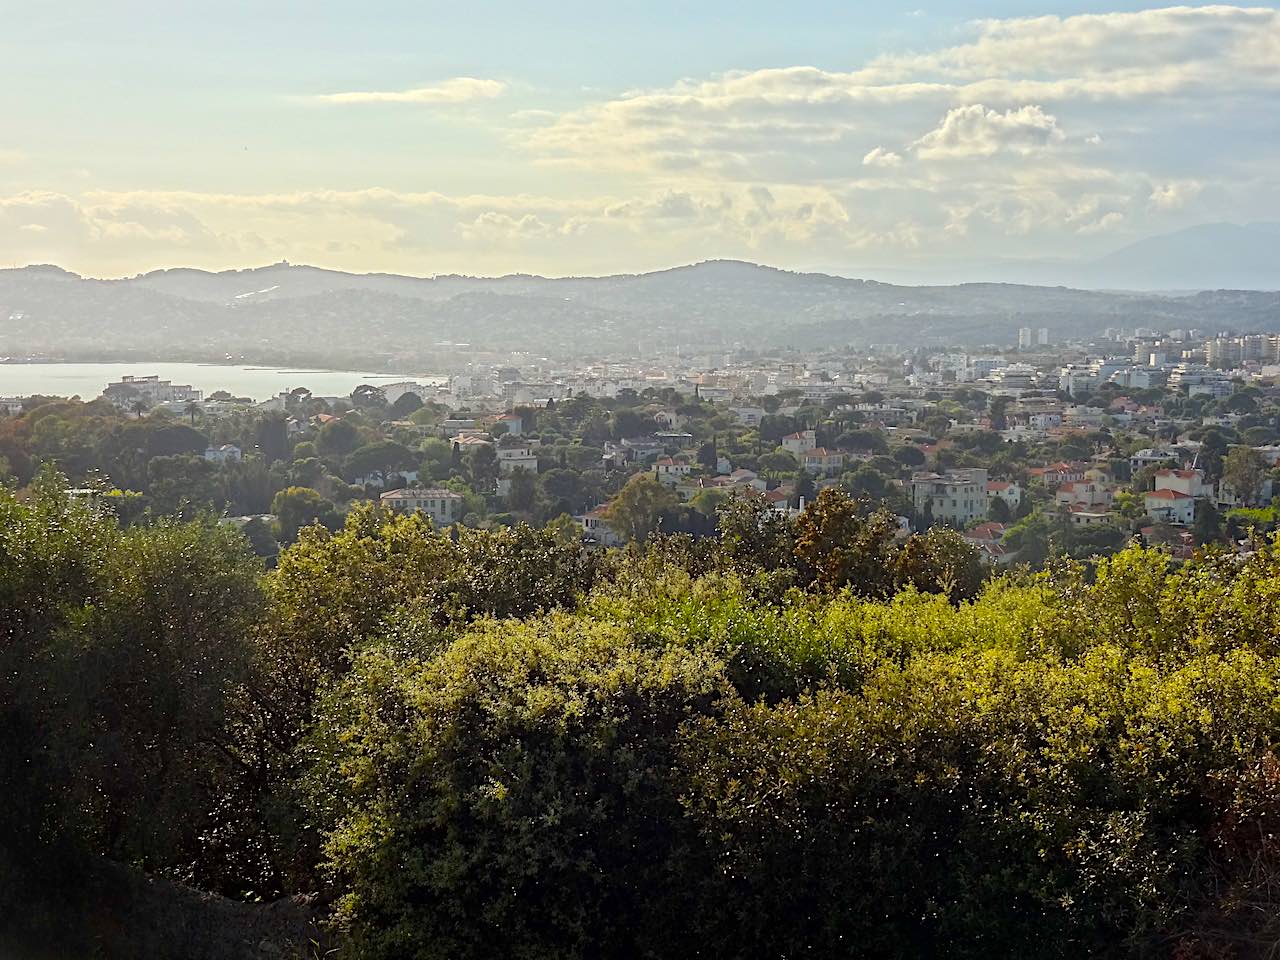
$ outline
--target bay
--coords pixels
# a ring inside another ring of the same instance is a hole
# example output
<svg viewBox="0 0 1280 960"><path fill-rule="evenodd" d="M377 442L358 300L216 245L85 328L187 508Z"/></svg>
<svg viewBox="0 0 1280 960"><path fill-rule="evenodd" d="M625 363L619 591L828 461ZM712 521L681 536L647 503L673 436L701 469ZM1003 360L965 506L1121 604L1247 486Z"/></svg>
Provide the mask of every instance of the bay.
<svg viewBox="0 0 1280 960"><path fill-rule="evenodd" d="M438 375L391 374L356 371L322 370L182 362L70 363L25 363L0 363L0 396L25 396L36 394L70 397L77 395L86 400L99 396L108 383L118 381L125 375L141 377L154 375L177 384L190 385L207 396L216 390L226 390L234 396L264 400L298 387L305 387L317 396L346 396L358 385L411 381L426 385L440 384L446 379Z"/></svg>

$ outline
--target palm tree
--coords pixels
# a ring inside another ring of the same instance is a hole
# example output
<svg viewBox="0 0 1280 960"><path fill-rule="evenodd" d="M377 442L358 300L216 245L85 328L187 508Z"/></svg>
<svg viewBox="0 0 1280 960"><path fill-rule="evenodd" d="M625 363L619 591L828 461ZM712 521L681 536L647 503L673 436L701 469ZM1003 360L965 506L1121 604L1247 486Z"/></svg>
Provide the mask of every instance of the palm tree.
<svg viewBox="0 0 1280 960"><path fill-rule="evenodd" d="M143 399L139 398L132 403L130 408L137 418L139 418L147 411L147 404Z"/></svg>
<svg viewBox="0 0 1280 960"><path fill-rule="evenodd" d="M185 410L189 417L191 425L194 426L197 415L202 411L196 402L192 401L186 405Z"/></svg>

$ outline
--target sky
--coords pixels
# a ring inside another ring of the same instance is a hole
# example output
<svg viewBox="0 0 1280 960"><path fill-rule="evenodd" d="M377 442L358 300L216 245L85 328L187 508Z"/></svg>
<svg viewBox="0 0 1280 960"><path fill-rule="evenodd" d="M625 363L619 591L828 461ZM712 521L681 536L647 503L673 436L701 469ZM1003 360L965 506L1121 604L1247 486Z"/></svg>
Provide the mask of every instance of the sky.
<svg viewBox="0 0 1280 960"><path fill-rule="evenodd" d="M1280 3L1164 7L1119 3L950 2L943 6L821 2L470 2L299 2L216 0L0 0L0 266L52 262L89 276L126 276L161 267L239 268L283 260L361 272L570 275L641 271L721 257L862 276L931 268L987 274L1009 260L1089 260L1141 238L1200 223L1280 221Z"/></svg>

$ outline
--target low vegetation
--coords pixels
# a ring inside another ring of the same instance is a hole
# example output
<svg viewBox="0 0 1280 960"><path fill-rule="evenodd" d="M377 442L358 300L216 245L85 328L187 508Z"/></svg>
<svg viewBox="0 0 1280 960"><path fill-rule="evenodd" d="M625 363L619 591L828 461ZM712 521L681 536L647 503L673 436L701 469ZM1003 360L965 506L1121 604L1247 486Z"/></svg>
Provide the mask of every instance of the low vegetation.
<svg viewBox="0 0 1280 960"><path fill-rule="evenodd" d="M951 532L901 538L892 519L827 490L794 522L747 500L722 506L721 539L654 535L621 551L586 553L551 529L433 530L425 519L357 506L337 531L309 525L267 574L241 533L199 518L121 527L112 513L70 496L46 473L25 494L0 493L0 774L8 788L0 819L0 888L12 892L2 951L20 956L133 956L166 908L103 917L99 893L112 876L160 878L151 895L217 894L220 954L196 933L163 947L168 956L334 955L363 958L1100 956L1265 957L1279 944L1280 820L1280 551L1265 543L1247 555L1208 550L1185 562L1135 546L1089 565L1058 557L1043 572L990 576ZM306 894L292 909L248 905ZM245 918L288 915L269 930Z"/></svg>

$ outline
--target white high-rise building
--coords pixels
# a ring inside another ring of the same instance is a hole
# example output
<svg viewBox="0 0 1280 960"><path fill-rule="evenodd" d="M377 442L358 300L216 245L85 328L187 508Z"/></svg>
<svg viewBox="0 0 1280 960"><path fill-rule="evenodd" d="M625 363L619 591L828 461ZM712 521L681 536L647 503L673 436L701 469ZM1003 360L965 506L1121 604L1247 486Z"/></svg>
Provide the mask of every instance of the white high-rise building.
<svg viewBox="0 0 1280 960"><path fill-rule="evenodd" d="M1033 330L1029 327L1024 327L1019 329L1018 338L1018 348L1022 350L1030 349L1033 344Z"/></svg>

